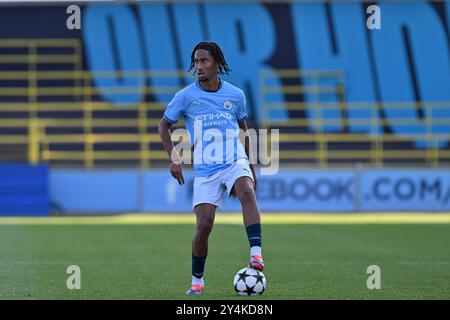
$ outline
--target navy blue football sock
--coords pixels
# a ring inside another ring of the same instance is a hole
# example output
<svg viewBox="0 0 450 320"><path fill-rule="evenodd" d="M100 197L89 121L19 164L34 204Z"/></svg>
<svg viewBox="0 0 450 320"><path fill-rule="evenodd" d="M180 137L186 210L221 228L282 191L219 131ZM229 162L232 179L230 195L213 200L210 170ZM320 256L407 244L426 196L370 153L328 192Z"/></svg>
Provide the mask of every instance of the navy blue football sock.
<svg viewBox="0 0 450 320"><path fill-rule="evenodd" d="M261 229L261 225L260 223L256 223L256 224L249 225L246 229L250 245L250 247L256 246L261 247L262 242Z"/></svg>
<svg viewBox="0 0 450 320"><path fill-rule="evenodd" d="M206 259L206 256L202 257L197 257L192 254L192 275L196 277L197 278L202 278L203 276Z"/></svg>

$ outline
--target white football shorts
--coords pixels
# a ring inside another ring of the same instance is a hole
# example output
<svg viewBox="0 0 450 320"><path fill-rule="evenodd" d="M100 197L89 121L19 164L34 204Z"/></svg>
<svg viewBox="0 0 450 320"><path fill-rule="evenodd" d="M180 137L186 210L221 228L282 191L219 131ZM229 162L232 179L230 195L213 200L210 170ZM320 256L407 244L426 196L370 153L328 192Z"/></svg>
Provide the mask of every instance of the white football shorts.
<svg viewBox="0 0 450 320"><path fill-rule="evenodd" d="M233 186L236 180L241 177L246 176L250 177L253 182L253 176L247 159L244 163L239 161L233 164L229 167L223 170L206 177L195 177L193 188L193 209L197 204L206 203L212 204L220 208L222 204L223 198L225 191L226 191L229 198Z"/></svg>

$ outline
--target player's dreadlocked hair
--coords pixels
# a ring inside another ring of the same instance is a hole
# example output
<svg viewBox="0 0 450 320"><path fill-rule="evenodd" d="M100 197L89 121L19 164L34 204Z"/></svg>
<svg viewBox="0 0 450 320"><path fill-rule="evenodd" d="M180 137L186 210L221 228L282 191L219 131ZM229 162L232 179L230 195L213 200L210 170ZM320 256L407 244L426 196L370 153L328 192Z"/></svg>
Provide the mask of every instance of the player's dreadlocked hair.
<svg viewBox="0 0 450 320"><path fill-rule="evenodd" d="M202 41L195 46L191 54L191 62L190 67L188 71L191 71L195 66L195 64L194 59L196 50L202 49L207 50L218 64L218 68L219 74L229 74L230 69L225 59L222 51L218 44L214 42L206 41ZM195 70L194 73L195 75Z"/></svg>

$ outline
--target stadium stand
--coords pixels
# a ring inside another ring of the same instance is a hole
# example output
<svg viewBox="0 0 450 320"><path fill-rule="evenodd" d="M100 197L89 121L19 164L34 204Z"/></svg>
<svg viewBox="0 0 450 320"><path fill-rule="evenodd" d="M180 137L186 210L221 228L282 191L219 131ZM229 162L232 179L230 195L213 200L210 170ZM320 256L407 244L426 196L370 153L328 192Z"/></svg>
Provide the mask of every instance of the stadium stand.
<svg viewBox="0 0 450 320"><path fill-rule="evenodd" d="M114 165L153 167L167 162L157 132L157 125L166 104L152 101L152 93L167 93L168 100L181 87L165 85L144 87L144 98L141 102L120 108L99 98L99 85L94 85L92 72L83 70L82 43L76 39L1 39L0 44L0 161L7 162L49 163L53 166L82 166L88 168ZM437 167L450 164L450 150L448 145L443 148L450 118L437 116L440 109L448 108L449 102L382 103L345 102L345 74L340 70L320 71L288 70L276 70L277 75L283 79L283 86L270 86L270 74L262 71L260 75L260 94L262 110L261 127L269 129L275 128L280 130L280 162L286 164L312 164L322 167L356 164L363 164L376 167L387 165L418 165ZM163 71L97 72L96 78L144 79L150 77L165 79L177 77L188 79L189 75L184 70ZM421 120L426 132L414 129L418 119L402 116L395 124L413 129L398 135L391 131L389 120L381 115L387 109L399 112L413 108L419 110L426 108L431 111ZM271 95L282 91L287 98L286 107L289 113L288 120L276 120L271 118L271 112L279 107L279 103L272 101ZM118 89L110 85L101 90L124 96L133 93L138 89L131 87ZM358 132L358 126L371 128L369 132ZM418 138L424 142L422 148L416 148ZM367 111L358 116L359 110L370 111L372 116L367 117ZM305 117L306 112L313 112L315 116ZM330 112L339 115L330 118Z"/></svg>

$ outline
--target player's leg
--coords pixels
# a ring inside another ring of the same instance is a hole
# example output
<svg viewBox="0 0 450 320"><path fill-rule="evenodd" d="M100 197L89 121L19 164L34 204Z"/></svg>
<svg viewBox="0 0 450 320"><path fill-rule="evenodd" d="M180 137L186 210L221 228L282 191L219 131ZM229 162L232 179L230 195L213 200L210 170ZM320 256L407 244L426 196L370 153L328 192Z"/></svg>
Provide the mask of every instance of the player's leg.
<svg viewBox="0 0 450 320"><path fill-rule="evenodd" d="M215 214L216 206L208 203L198 204L195 208L196 218L196 227L194 237L192 243L192 251L193 257L197 257L197 260L193 261L193 275L198 277L198 278L203 276L204 268L204 261L206 258L208 251L208 239L213 227Z"/></svg>
<svg viewBox="0 0 450 320"><path fill-rule="evenodd" d="M196 222L196 227L192 243L192 284L187 294L200 294L204 289L204 282L203 277L205 266L208 250L208 239L213 227L215 214L216 206L208 203L202 203L195 206Z"/></svg>
<svg viewBox="0 0 450 320"><path fill-rule="evenodd" d="M243 214L244 224L246 227L255 224L260 224L260 214L259 209L257 205L255 192L253 188L253 181L247 176L240 176L235 182L231 192L235 194L240 201L243 209Z"/></svg>
<svg viewBox="0 0 450 320"><path fill-rule="evenodd" d="M193 190L193 206L196 217L196 227L192 243L192 286L187 294L194 294L201 293L204 288L204 283L203 276L208 249L208 238L213 226L216 208L221 206L224 188L220 181L220 172L211 176L205 177L196 177L194 181Z"/></svg>
<svg viewBox="0 0 450 320"><path fill-rule="evenodd" d="M241 203L243 211L243 218L250 246L250 259L249 266L255 269L262 271L264 268L264 262L263 262L261 249L262 241L261 222L259 209L257 203L252 179L248 176L241 176L235 181L231 192L237 196Z"/></svg>

